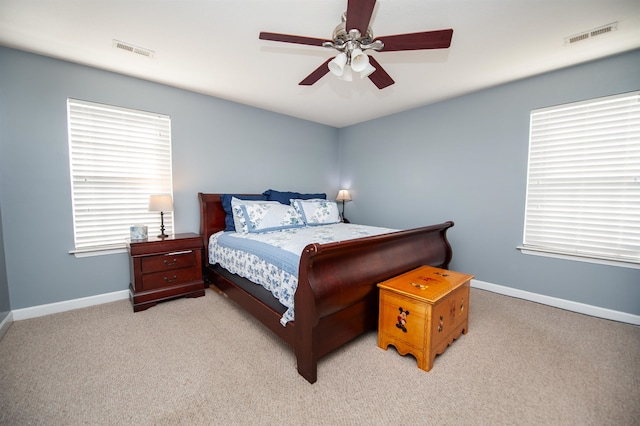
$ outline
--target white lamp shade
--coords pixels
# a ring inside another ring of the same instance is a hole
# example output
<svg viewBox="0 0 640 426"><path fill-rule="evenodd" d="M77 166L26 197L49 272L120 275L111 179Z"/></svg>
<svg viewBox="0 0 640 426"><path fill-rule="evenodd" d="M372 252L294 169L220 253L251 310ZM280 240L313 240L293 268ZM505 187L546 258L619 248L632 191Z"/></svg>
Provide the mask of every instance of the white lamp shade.
<svg viewBox="0 0 640 426"><path fill-rule="evenodd" d="M356 48L352 51L351 56L351 67L354 72L359 72L364 71L369 63L369 59L367 55L363 53L361 49Z"/></svg>
<svg viewBox="0 0 640 426"><path fill-rule="evenodd" d="M352 199L350 194L348 190L344 189L340 189L338 194L336 198L336 201L351 201Z"/></svg>
<svg viewBox="0 0 640 426"><path fill-rule="evenodd" d="M149 202L149 211L161 211L159 212L173 211L173 207L172 196L169 194L159 194L155 195L150 195Z"/></svg>
<svg viewBox="0 0 640 426"><path fill-rule="evenodd" d="M352 81L352 71L351 67L345 65L342 75L338 77L340 80L347 81Z"/></svg>
<svg viewBox="0 0 640 426"><path fill-rule="evenodd" d="M360 78L362 79L369 76L370 75L375 71L376 71L376 68L374 67L369 63L368 63L364 70L360 72Z"/></svg>
<svg viewBox="0 0 640 426"><path fill-rule="evenodd" d="M343 53L339 53L334 59L329 62L328 67L331 72L338 77L343 75L344 70L347 60L347 56Z"/></svg>

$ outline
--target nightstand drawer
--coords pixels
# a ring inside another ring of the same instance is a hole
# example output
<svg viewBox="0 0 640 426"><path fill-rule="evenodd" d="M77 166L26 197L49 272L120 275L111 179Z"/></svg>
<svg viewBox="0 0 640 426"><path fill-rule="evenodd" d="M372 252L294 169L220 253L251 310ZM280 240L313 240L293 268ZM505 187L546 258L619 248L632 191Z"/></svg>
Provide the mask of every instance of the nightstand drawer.
<svg viewBox="0 0 640 426"><path fill-rule="evenodd" d="M181 268L191 267L196 264L196 250L184 250L160 255L144 257L141 262L142 268L142 273L145 274L161 271L168 271Z"/></svg>
<svg viewBox="0 0 640 426"><path fill-rule="evenodd" d="M142 291L167 287L201 279L201 277L198 269L194 268L185 268L183 269L175 269L168 271L159 272L148 274L142 276Z"/></svg>

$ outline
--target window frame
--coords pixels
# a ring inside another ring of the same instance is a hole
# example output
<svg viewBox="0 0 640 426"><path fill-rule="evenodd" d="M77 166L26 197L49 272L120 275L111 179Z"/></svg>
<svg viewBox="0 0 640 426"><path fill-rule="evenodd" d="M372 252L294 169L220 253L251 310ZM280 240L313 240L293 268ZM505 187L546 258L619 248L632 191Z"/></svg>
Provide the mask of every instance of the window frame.
<svg viewBox="0 0 640 426"><path fill-rule="evenodd" d="M522 253L640 269L640 90L626 93L532 110L530 116L530 127L523 235L523 244L517 247ZM615 240L613 230L617 223L621 230ZM572 211L577 211L583 218L571 217ZM581 226L574 232L570 228L578 222ZM568 215L563 229L561 215ZM597 252L606 249L597 246L607 246L608 254ZM561 186L567 199L561 197ZM557 229L557 234L552 235L551 229ZM602 242L610 236L612 241ZM582 238L582 246L578 242L578 237ZM598 211L586 213L589 209ZM565 161L569 154L573 157Z"/></svg>
<svg viewBox="0 0 640 426"><path fill-rule="evenodd" d="M67 107L69 162L74 241L74 249L69 252L79 257L125 252L131 225L147 225L150 237L160 229L160 213L149 211L148 206L150 194L172 194L172 174L171 119L169 115L68 98ZM174 212L164 212L164 224L168 234L174 233Z"/></svg>

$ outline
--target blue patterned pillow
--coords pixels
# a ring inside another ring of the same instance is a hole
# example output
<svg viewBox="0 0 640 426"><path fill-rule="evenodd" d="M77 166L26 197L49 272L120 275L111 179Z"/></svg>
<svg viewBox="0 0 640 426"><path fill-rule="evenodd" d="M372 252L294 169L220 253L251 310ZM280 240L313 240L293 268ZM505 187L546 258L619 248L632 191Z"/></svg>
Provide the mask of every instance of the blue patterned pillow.
<svg viewBox="0 0 640 426"><path fill-rule="evenodd" d="M276 201L257 200L247 199L240 199L232 196L231 201L231 208L232 214L233 230L242 233L247 233L246 226L246 222L241 222L245 219L243 213L237 214L233 211L233 207L240 205L248 205L257 203L272 204L280 204Z"/></svg>
<svg viewBox="0 0 640 426"><path fill-rule="evenodd" d="M223 209L225 213L225 231L235 231L234 220L232 209L232 199L235 198L246 200L267 200L267 196L263 194L261 195L252 195L230 194L223 194L221 197L221 201Z"/></svg>
<svg viewBox="0 0 640 426"><path fill-rule="evenodd" d="M303 227L304 222L296 210L291 206L287 206L279 203L269 202L255 202L250 204L241 204L233 206L234 217L238 218L236 229L237 232L248 233L260 233L292 228Z"/></svg>
<svg viewBox="0 0 640 426"><path fill-rule="evenodd" d="M305 200L295 199L291 199L291 203L303 219L306 224L311 226L318 225L332 224L340 222L339 212L336 202L322 199Z"/></svg>

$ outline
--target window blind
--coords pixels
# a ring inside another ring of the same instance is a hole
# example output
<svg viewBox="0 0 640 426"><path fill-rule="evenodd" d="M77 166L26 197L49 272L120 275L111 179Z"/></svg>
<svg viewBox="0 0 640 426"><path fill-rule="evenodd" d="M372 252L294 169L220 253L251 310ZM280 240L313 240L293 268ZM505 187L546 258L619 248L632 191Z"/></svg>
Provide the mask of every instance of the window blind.
<svg viewBox="0 0 640 426"><path fill-rule="evenodd" d="M620 95L536 110L531 112L528 178L525 215L524 249L529 249L590 258L636 263L640 263L640 91Z"/></svg>
<svg viewBox="0 0 640 426"><path fill-rule="evenodd" d="M172 193L171 142L171 123L170 116L72 99L68 99L68 125L75 250L80 252L124 247L132 225L147 225L151 236L160 231L160 213L148 211L150 194ZM167 234L173 232L173 212L165 212L164 219Z"/></svg>

